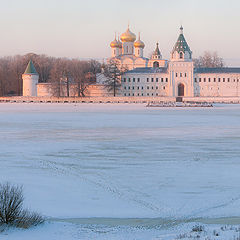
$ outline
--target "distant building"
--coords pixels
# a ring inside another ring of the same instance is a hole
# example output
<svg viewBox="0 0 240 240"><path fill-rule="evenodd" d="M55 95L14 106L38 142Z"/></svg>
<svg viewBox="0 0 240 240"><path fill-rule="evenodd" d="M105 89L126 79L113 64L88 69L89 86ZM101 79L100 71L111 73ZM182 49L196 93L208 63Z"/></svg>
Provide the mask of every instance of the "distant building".
<svg viewBox="0 0 240 240"><path fill-rule="evenodd" d="M180 33L176 43L174 46L170 56L170 61L162 59L162 57L158 43L154 52L150 59L144 57L143 52L144 44L140 39L140 35L137 42L135 34L130 31L128 26L127 31L121 35L121 42L115 38L111 44L112 54L111 58L129 69L122 77L121 91L119 91L119 95L124 96L164 96L175 97L179 96L192 97L229 97L240 96L240 85L239 81L240 77L240 68L194 68L192 57L192 52L185 39L182 26L180 29Z"/></svg>
<svg viewBox="0 0 240 240"><path fill-rule="evenodd" d="M140 38L140 33L136 41L136 35L130 31L129 26L124 34L120 35L120 39L115 38L110 44L111 50L111 55L110 60L116 61L119 65L127 68L128 70L121 78L121 86L118 92L118 96L139 97L158 97L156 96L175 97L236 97L240 96L240 68L194 68L194 64L192 58L192 52L185 39L182 26L180 29L180 33L176 43L171 51L170 60L164 60L160 51L158 42L155 50L150 58L144 57L144 50L145 44ZM23 96L53 96L53 87L51 83L38 83L38 75L31 61L30 61L23 76ZM85 96L112 96L104 85L104 74L98 74L96 82L89 85ZM76 96L74 89L74 84L70 85L71 96ZM63 87L62 96L66 96L66 92Z"/></svg>

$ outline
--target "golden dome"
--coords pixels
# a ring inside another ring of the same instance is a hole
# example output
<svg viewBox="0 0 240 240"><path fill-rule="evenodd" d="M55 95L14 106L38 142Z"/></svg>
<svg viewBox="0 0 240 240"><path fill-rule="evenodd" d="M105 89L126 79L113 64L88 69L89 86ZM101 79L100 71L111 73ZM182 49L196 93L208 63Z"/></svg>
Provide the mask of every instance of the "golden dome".
<svg viewBox="0 0 240 240"><path fill-rule="evenodd" d="M120 37L122 42L134 42L136 39L136 35L130 31L129 26L127 30L127 31L120 36L122 37Z"/></svg>
<svg viewBox="0 0 240 240"><path fill-rule="evenodd" d="M140 40L140 32L139 35L138 40L134 43L134 47L137 48L144 48L145 46L144 42Z"/></svg>
<svg viewBox="0 0 240 240"><path fill-rule="evenodd" d="M122 48L122 43L119 38L118 36L118 44L119 48Z"/></svg>
<svg viewBox="0 0 240 240"><path fill-rule="evenodd" d="M115 38L110 44L111 48L119 48L119 43L116 39L116 36Z"/></svg>

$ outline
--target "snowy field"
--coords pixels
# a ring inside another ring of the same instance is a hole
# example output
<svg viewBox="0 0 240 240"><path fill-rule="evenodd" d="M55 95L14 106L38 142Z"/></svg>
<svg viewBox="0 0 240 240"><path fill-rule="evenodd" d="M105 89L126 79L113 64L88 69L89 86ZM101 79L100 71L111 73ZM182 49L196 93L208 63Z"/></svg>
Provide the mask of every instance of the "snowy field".
<svg viewBox="0 0 240 240"><path fill-rule="evenodd" d="M0 182L7 181L23 185L27 207L40 212L51 220L42 226L25 231L21 230L12 230L2 233L5 240L16 239L49 239L68 240L77 239L86 240L91 239L108 240L137 239L142 240L175 239L180 233L189 232L197 221L212 233L213 229L228 224L240 224L240 163L240 105L217 105L213 108L148 108L139 104L28 104L0 103L0 164L1 168ZM233 237L238 231L235 227L231 229L228 227L222 236L226 233Z"/></svg>

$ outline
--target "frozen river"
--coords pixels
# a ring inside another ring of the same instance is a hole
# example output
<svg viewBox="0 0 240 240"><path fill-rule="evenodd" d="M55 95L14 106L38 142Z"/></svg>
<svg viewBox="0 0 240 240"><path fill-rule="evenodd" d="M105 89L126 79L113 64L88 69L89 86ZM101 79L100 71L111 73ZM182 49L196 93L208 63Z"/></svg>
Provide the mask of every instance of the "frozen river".
<svg viewBox="0 0 240 240"><path fill-rule="evenodd" d="M225 217L240 216L240 105L217 105L213 108L147 108L143 105L125 104L75 104L6 104L0 103L0 164L1 168L0 181L7 181L24 185L27 205L31 208L53 218L134 218L188 219L212 217Z"/></svg>

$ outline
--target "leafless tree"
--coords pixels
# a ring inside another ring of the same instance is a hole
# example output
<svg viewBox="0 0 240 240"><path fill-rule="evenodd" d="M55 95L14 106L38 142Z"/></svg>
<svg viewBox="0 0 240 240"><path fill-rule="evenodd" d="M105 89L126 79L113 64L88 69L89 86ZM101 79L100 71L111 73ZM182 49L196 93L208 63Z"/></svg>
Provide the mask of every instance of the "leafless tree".
<svg viewBox="0 0 240 240"><path fill-rule="evenodd" d="M106 78L105 85L106 83L106 87L109 92L113 92L114 97L116 96L117 92L121 85L121 77L127 70L127 68L125 67L120 67L119 63L118 62L114 60L110 60L109 63L103 66L103 72Z"/></svg>
<svg viewBox="0 0 240 240"><path fill-rule="evenodd" d="M194 59L194 66L197 68L221 68L225 66L223 59L220 57L219 57L217 52L215 52L206 51L203 56L198 57L200 58Z"/></svg>

